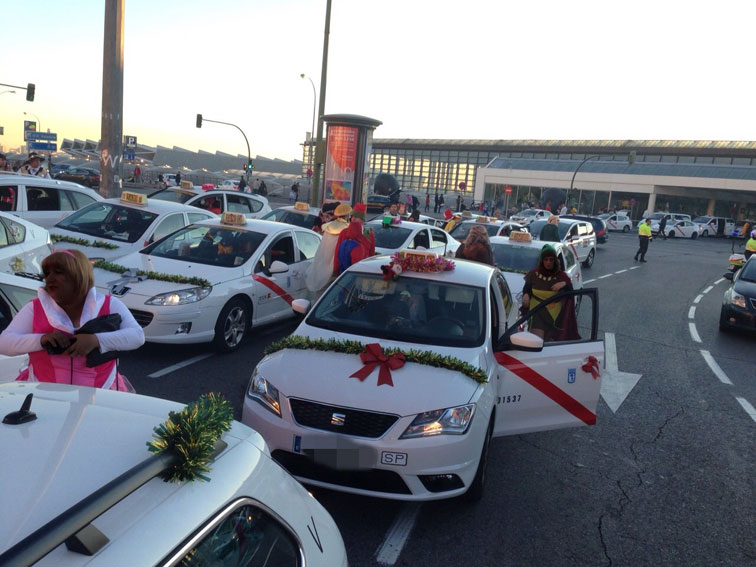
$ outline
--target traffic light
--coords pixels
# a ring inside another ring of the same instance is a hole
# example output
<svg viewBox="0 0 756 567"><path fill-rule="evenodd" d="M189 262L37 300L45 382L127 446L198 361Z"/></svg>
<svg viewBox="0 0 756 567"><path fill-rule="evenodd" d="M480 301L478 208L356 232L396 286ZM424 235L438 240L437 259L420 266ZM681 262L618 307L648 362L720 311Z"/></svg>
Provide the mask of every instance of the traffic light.
<svg viewBox="0 0 756 567"><path fill-rule="evenodd" d="M248 164L245 163L243 166L244 171L246 171L248 167Z"/></svg>
<svg viewBox="0 0 756 567"><path fill-rule="evenodd" d="M202 114L197 114L196 117L196 126L197 128L201 128L202 126Z"/></svg>
<svg viewBox="0 0 756 567"><path fill-rule="evenodd" d="M248 164L248 169L251 170L255 169L255 165L253 164L251 160L250 160Z"/></svg>
<svg viewBox="0 0 756 567"><path fill-rule="evenodd" d="M34 101L35 91L35 84L29 83L28 83L26 91L26 100L29 101Z"/></svg>

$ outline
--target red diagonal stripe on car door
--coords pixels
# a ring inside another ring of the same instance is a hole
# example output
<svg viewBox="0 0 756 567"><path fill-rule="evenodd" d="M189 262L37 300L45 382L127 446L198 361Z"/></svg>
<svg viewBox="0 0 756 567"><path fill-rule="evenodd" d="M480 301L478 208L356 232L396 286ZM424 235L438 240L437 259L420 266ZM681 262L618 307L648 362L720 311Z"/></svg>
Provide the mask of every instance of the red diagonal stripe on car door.
<svg viewBox="0 0 756 567"><path fill-rule="evenodd" d="M293 297L287 292L270 279L255 274L251 277L256 281L266 286L272 291L281 297L290 305L291 305L293 301Z"/></svg>

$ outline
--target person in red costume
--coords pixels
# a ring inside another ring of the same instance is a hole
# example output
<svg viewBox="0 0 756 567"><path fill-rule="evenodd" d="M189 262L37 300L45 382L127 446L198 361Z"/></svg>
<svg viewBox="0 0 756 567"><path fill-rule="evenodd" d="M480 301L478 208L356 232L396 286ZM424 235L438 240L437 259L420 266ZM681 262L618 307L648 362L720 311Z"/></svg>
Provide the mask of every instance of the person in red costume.
<svg viewBox="0 0 756 567"><path fill-rule="evenodd" d="M366 211L366 205L362 203L356 203L353 209L349 226L339 234L334 259L334 270L340 274L353 264L371 256L375 255L375 235L371 229L364 230Z"/></svg>

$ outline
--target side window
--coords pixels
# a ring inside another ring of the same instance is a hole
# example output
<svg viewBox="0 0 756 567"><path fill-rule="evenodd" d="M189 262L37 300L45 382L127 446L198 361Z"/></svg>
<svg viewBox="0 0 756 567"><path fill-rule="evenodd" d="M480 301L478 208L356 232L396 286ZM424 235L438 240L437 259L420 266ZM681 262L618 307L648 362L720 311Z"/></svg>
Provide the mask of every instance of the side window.
<svg viewBox="0 0 756 567"><path fill-rule="evenodd" d="M434 248L444 246L448 243L445 232L435 229L431 229L432 247Z"/></svg>
<svg viewBox="0 0 756 567"><path fill-rule="evenodd" d="M310 259L314 257L320 243L320 239L314 234L302 231L297 231L295 232L297 244L300 254L300 260Z"/></svg>
<svg viewBox="0 0 756 567"><path fill-rule="evenodd" d="M7 186L0 186L0 210L5 211L13 211L17 210L17 203L18 187L9 185Z"/></svg>
<svg viewBox="0 0 756 567"><path fill-rule="evenodd" d="M284 525L266 511L249 503L237 507L225 516L214 520L207 529L201 530L202 538L177 551L180 555L180 560L175 564L182 567L193 567L198 565L217 566L233 565L245 567L262 567L268 565L287 567L298 567L301 563L302 552L295 538Z"/></svg>
<svg viewBox="0 0 756 567"><path fill-rule="evenodd" d="M584 223L579 223L578 227L579 235L582 236L590 234L590 232L588 228L590 226Z"/></svg>
<svg viewBox="0 0 756 567"><path fill-rule="evenodd" d="M13 238L9 238L9 231L4 222L0 224L0 248L8 246L10 244L14 243L12 239Z"/></svg>
<svg viewBox="0 0 756 567"><path fill-rule="evenodd" d="M60 211L71 211L78 210L76 206L71 195L71 192L63 190L59 190L58 192L60 200Z"/></svg>
<svg viewBox="0 0 756 567"><path fill-rule="evenodd" d="M501 298L503 304L504 322L506 325L506 320L510 313L510 311L513 305L510 291L505 279L498 271L495 275L496 282ZM502 328L499 332L503 332Z"/></svg>
<svg viewBox="0 0 756 567"><path fill-rule="evenodd" d="M261 257L259 262L255 267L255 272L259 272L265 269L269 269L273 262L277 260L289 264L294 263L294 243L291 235L287 234L280 237L270 245Z"/></svg>
<svg viewBox="0 0 756 567"><path fill-rule="evenodd" d="M561 270L564 271L566 270L566 266L565 259L562 253L560 251L557 255L557 257L559 264Z"/></svg>
<svg viewBox="0 0 756 567"><path fill-rule="evenodd" d="M66 191L66 193L69 197L73 203L74 209L78 210L79 209L92 203L96 200L85 194L74 191Z"/></svg>
<svg viewBox="0 0 756 567"><path fill-rule="evenodd" d="M213 217L208 215L200 213L188 213L188 219L190 224L193 224L201 221L206 220Z"/></svg>
<svg viewBox="0 0 756 567"><path fill-rule="evenodd" d="M170 215L161 221L160 222L155 230L149 240L150 243L161 239L174 231L178 230L184 226L183 213L177 213Z"/></svg>
<svg viewBox="0 0 756 567"><path fill-rule="evenodd" d="M26 186L26 190L28 207L28 211L54 211L61 210L59 190L52 188L43 188Z"/></svg>
<svg viewBox="0 0 756 567"><path fill-rule="evenodd" d="M256 199L251 198L247 198L249 202L249 205L253 213L254 212L259 212L263 207L264 206L262 202Z"/></svg>
<svg viewBox="0 0 756 567"><path fill-rule="evenodd" d="M411 248L416 249L420 248L427 249L429 248L429 238L426 230L422 229L415 235L412 241L408 247Z"/></svg>
<svg viewBox="0 0 756 567"><path fill-rule="evenodd" d="M253 212L250 206L250 200L242 196L238 195L226 195L227 206L227 210L230 212L242 213L243 214L248 214Z"/></svg>
<svg viewBox="0 0 756 567"><path fill-rule="evenodd" d="M572 237L577 237L578 235L578 225L576 224L570 228L569 235L572 239Z"/></svg>
<svg viewBox="0 0 756 567"><path fill-rule="evenodd" d="M21 224L10 219L4 218L3 224L6 230L2 232L7 232L7 236L5 236L6 242L4 245L24 242L25 238L26 228Z"/></svg>
<svg viewBox="0 0 756 567"><path fill-rule="evenodd" d="M500 335L499 328L499 311L497 297L494 291L493 285L489 288L489 292L491 299L491 335L495 345Z"/></svg>
<svg viewBox="0 0 756 567"><path fill-rule="evenodd" d="M216 214L221 214L222 200L222 196L214 196L210 195L198 200L191 203L191 205L207 210Z"/></svg>
<svg viewBox="0 0 756 567"><path fill-rule="evenodd" d="M574 256L572 252L569 248L565 247L562 251L564 255L566 265L565 269L569 269L573 267L576 262Z"/></svg>

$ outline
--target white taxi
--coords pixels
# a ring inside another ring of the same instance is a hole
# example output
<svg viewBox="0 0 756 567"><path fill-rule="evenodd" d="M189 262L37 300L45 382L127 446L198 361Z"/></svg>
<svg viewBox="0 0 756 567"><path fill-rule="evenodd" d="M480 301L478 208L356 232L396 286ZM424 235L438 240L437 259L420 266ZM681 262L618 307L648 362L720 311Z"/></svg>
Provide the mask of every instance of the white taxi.
<svg viewBox="0 0 756 567"><path fill-rule="evenodd" d="M464 221L453 228L450 233L455 239L461 242L465 240L472 227L477 225L485 227L489 237L500 236L508 236L512 231L521 232L527 232L527 228L523 225L515 222L501 220L491 217L479 216L474 220Z"/></svg>
<svg viewBox="0 0 756 567"><path fill-rule="evenodd" d="M95 203L80 210L57 224L51 231L55 248L78 249L85 253L91 261L112 261L137 251L173 232L192 223L218 217L214 214L191 206L166 201L149 199L143 194L124 192L119 199L108 199Z"/></svg>
<svg viewBox="0 0 756 567"><path fill-rule="evenodd" d="M560 241L569 247L584 267L589 268L593 265L596 253L596 243L597 239L591 222L572 219L560 219L557 225ZM529 230L534 239L540 239L540 234L547 221L535 221L528 226Z"/></svg>
<svg viewBox="0 0 756 567"><path fill-rule="evenodd" d="M157 475L167 474L178 459L170 448L153 456L145 444L154 440L172 411L180 416L192 412L176 402L129 393L58 384L18 383L0 385L0 416L8 416L0 427L3 444L3 464L0 470L0 500L4 504L0 525L0 565L72 566L99 565L115 566L270 565L285 567L347 567L346 551L339 530L328 512L270 457L269 449L260 434L235 420L217 442L205 480L165 481Z"/></svg>
<svg viewBox="0 0 756 567"><path fill-rule="evenodd" d="M294 316L290 304L294 298L308 297L304 276L320 244L320 236L312 231L281 223L273 223L257 219L249 220L238 214L225 213L221 219L204 221L184 228L140 251L119 259L117 265L95 264L95 283L103 292L115 295L126 305L143 328L146 341L160 343L194 343L213 342L218 351L227 352L237 349L250 328Z"/></svg>
<svg viewBox="0 0 756 567"><path fill-rule="evenodd" d="M615 231L630 232L633 228L632 220L625 214L619 213L605 213L598 216L606 222L608 230Z"/></svg>
<svg viewBox="0 0 756 567"><path fill-rule="evenodd" d="M319 217L320 212L319 208L311 207L306 203L302 202L298 202L293 205L277 208L262 217L264 220L268 220L285 223L308 229L312 229Z"/></svg>
<svg viewBox="0 0 756 567"><path fill-rule="evenodd" d="M550 211L542 209L524 209L524 210L514 215L510 216L510 220L526 226L532 222L538 220L547 220L552 214Z"/></svg>
<svg viewBox="0 0 756 567"><path fill-rule="evenodd" d="M13 275L0 272L0 332L4 331L23 306L37 297L37 290L43 284L41 280L30 275L26 276ZM13 356L0 355L0 382L9 382L14 381L21 371L28 366L28 354Z"/></svg>
<svg viewBox="0 0 756 567"><path fill-rule="evenodd" d="M504 275L508 285L517 302L521 305L525 274L537 267L539 262L541 251L546 244L552 245L555 249L560 266L570 278L573 289L582 289L583 285L582 270L579 262L570 247L560 242L546 242L532 240L531 234L522 232L515 232L509 237L497 236L490 239L495 264Z"/></svg>
<svg viewBox="0 0 756 567"><path fill-rule="evenodd" d="M271 208L266 197L234 191L226 187L221 190L206 190L201 187L183 186L179 188L168 188L149 195L149 199L156 199L180 203L197 207L219 215L226 211L244 214L245 218L260 218L270 212Z"/></svg>
<svg viewBox="0 0 756 567"><path fill-rule="evenodd" d="M597 338L598 316L597 289L583 290L555 295L520 319L506 280L499 270L483 264L409 252L366 259L350 267L325 292L292 335L270 346L250 378L241 420L263 434L274 458L304 483L347 492L403 500L433 500L467 494L472 500L482 496L491 437L594 424L604 357L603 342ZM566 341L544 341L534 333L519 331L532 318L548 315L555 306L565 322L574 322ZM293 308L308 312L308 301L296 301ZM573 299L583 299L576 318Z"/></svg>
<svg viewBox="0 0 756 567"><path fill-rule="evenodd" d="M677 221L669 221L665 229L666 236L670 238L680 237L685 238L695 239L700 235L702 230L701 226L689 220L681 220Z"/></svg>
<svg viewBox="0 0 756 567"><path fill-rule="evenodd" d="M50 233L45 229L30 222L7 213L0 213L0 272L11 273L26 272L32 274L41 274L41 264L43 259L53 251Z"/></svg>
<svg viewBox="0 0 756 567"><path fill-rule="evenodd" d="M453 257L460 243L442 229L422 223L405 221L395 217L384 217L380 220L373 220L364 225L374 231L376 250L376 254L390 254L404 249L428 251L439 254ZM385 220L389 218L391 222Z"/></svg>

